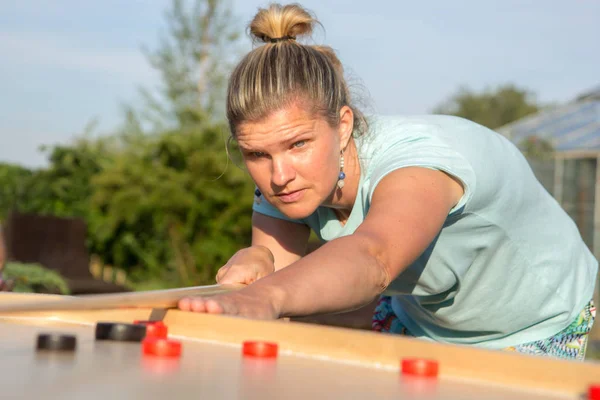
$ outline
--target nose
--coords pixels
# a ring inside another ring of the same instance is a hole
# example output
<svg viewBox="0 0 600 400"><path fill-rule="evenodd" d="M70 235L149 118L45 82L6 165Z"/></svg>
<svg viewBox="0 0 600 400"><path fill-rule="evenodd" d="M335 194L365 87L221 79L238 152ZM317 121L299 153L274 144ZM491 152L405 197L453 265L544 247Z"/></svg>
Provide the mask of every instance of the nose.
<svg viewBox="0 0 600 400"><path fill-rule="evenodd" d="M272 183L277 187L283 188L291 181L295 178L295 170L292 164L289 160L284 157L272 158Z"/></svg>

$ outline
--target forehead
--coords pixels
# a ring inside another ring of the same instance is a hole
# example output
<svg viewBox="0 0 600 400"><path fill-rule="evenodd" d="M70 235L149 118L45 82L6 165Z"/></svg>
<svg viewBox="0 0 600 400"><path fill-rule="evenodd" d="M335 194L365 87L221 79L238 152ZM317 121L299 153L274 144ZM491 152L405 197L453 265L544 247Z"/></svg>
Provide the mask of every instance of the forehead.
<svg viewBox="0 0 600 400"><path fill-rule="evenodd" d="M247 147L259 145L268 145L282 142L304 133L314 132L322 128L323 124L327 127L327 122L315 113L308 112L304 107L300 107L296 105L292 105L276 111L261 120L244 122L239 125L236 130L236 138L241 147Z"/></svg>

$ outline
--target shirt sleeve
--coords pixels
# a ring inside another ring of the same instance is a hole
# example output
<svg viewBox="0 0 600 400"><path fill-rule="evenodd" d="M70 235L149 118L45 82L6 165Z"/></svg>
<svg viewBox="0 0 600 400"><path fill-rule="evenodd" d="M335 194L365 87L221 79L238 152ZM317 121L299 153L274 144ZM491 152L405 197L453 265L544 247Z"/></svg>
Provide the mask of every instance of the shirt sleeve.
<svg viewBox="0 0 600 400"><path fill-rule="evenodd" d="M425 135L412 134L398 139L379 151L370 168L371 182L369 193L369 201L376 187L385 176L395 170L406 167L423 167L442 171L457 179L463 186L464 193L457 205L452 208L448 215L461 213L468 204L474 193L476 184L476 176L471 165L464 156L436 137Z"/></svg>

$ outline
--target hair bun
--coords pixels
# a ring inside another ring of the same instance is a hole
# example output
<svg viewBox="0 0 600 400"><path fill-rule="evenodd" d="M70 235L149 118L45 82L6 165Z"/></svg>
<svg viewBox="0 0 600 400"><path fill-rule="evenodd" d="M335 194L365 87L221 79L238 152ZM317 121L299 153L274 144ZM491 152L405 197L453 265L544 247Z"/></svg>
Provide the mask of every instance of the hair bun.
<svg viewBox="0 0 600 400"><path fill-rule="evenodd" d="M283 6L275 3L266 8L261 8L249 25L249 31L255 41L260 41L266 43L274 43L287 40L292 40L302 36L309 36L312 32L314 24L319 22L309 12L302 7L296 4L287 5Z"/></svg>

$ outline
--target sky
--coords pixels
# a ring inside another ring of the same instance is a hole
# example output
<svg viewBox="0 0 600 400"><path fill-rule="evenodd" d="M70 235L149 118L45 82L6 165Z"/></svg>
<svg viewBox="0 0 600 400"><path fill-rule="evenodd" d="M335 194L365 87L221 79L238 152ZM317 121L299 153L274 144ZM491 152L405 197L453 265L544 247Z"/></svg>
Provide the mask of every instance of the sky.
<svg viewBox="0 0 600 400"><path fill-rule="evenodd" d="M365 88L371 111L384 114L426 114L463 85L477 91L512 82L534 93L541 103L563 103L600 84L600 2L593 0L479 0L429 1L379 0L365 1L343 0L308 0L299 2L317 15L324 28L315 35L315 42L333 47L353 80ZM32 167L44 167L47 155L39 150L41 145L66 144L82 133L90 121L97 120L96 134L109 133L123 121L123 104L140 105L139 87L153 88L159 84L159 76L150 66L141 51L142 47L155 48L161 35L166 31L164 14L171 0L0 0L0 161ZM230 5L242 32L259 7L269 5L267 1L231 0Z"/></svg>

